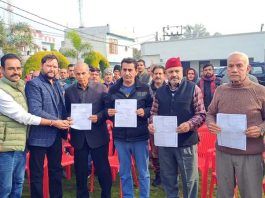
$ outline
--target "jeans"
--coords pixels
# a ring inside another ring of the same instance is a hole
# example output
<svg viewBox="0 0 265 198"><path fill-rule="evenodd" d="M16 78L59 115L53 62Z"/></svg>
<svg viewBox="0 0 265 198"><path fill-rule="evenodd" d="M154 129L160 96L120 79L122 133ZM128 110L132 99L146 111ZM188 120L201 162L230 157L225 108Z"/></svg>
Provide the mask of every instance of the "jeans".
<svg viewBox="0 0 265 198"><path fill-rule="evenodd" d="M171 147L158 147L160 167L160 174L163 186L166 192L167 198L178 198L178 172L179 170L181 175L183 187L184 198L198 198L198 163L197 148L197 144L192 146L175 148Z"/></svg>
<svg viewBox="0 0 265 198"><path fill-rule="evenodd" d="M3 198L19 198L22 196L22 192L24 179L26 160L26 156L25 152L21 151L15 151L11 152L0 152L0 197Z"/></svg>
<svg viewBox="0 0 265 198"><path fill-rule="evenodd" d="M148 166L149 160L148 145L148 141L128 142L124 142L115 140L115 146L117 150L120 163L120 172L119 172L122 184L122 188L123 198L133 198L134 196L133 183L131 171L132 161L131 163L132 156L135 160L137 169L139 175L138 180L139 178L140 192L140 198L149 198L150 190L150 176Z"/></svg>

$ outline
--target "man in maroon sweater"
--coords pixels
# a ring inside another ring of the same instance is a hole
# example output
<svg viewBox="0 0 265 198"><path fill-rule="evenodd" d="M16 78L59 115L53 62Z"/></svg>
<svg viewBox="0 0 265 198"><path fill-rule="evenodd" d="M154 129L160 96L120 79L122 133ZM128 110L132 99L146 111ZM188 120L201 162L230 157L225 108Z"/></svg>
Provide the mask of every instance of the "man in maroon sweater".
<svg viewBox="0 0 265 198"><path fill-rule="evenodd" d="M217 197L228 198L233 197L233 191L235 184L235 177L240 190L240 196L243 198L262 198L262 192L263 166L262 154L264 150L263 138L265 126L265 87L249 80L247 75L250 70L250 67L247 54L239 52L233 52L228 58L228 62L227 71L230 82L217 88L208 110L206 122L211 133L217 134L222 133L221 129L216 123L216 117L218 113L233 114L242 114L246 115L247 121L247 128L245 132L247 137L246 150L241 150L217 145L216 148L216 166L218 184L217 193Z"/></svg>

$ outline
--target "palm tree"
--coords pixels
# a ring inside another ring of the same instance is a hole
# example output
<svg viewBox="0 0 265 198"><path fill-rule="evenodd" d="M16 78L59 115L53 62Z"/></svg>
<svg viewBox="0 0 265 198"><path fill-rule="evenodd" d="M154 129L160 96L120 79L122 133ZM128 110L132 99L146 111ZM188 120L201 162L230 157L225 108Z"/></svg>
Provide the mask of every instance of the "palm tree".
<svg viewBox="0 0 265 198"><path fill-rule="evenodd" d="M66 38L69 39L73 47L71 48L63 48L61 51L65 56L76 59L77 63L81 58L85 58L91 52L92 48L91 44L87 42L83 42L82 39L78 33L74 31L71 31L67 33Z"/></svg>

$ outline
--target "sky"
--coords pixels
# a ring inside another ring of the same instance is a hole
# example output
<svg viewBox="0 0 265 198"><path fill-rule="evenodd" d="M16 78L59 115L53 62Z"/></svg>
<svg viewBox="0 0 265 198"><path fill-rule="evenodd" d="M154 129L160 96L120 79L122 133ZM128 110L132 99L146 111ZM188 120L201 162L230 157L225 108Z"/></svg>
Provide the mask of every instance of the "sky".
<svg viewBox="0 0 265 198"><path fill-rule="evenodd" d="M155 32L162 32L162 27L169 25L172 26L203 24L211 34L218 32L222 34L229 34L251 32L255 32L260 31L261 24L265 24L265 12L263 0L247 0L243 1L235 0L184 0L180 1L176 0L83 0L83 18L85 27L109 25L113 33L121 33L136 38L142 42L154 39ZM73 28L80 27L79 17L78 0L9 0L13 5L63 25ZM58 35L63 33L47 27L30 22L33 27L50 32L57 32ZM14 12L16 12L36 20L37 18L14 9ZM26 21L28 20L16 16L15 20ZM0 10L1 15L5 17L7 13ZM6 6L0 0L0 7ZM262 30L265 31L265 26Z"/></svg>

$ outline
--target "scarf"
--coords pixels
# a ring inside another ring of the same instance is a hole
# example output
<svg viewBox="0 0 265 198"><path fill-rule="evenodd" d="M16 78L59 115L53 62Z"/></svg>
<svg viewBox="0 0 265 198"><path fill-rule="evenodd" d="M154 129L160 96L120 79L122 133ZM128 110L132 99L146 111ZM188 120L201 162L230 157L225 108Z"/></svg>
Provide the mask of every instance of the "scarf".
<svg viewBox="0 0 265 198"><path fill-rule="evenodd" d="M200 87L202 92L203 98L204 96L204 81L211 81L210 87L211 89L211 94L213 95L215 91L216 87L216 81L215 83L216 79L216 77L214 74L211 78L207 78L203 76L199 83L200 85Z"/></svg>

